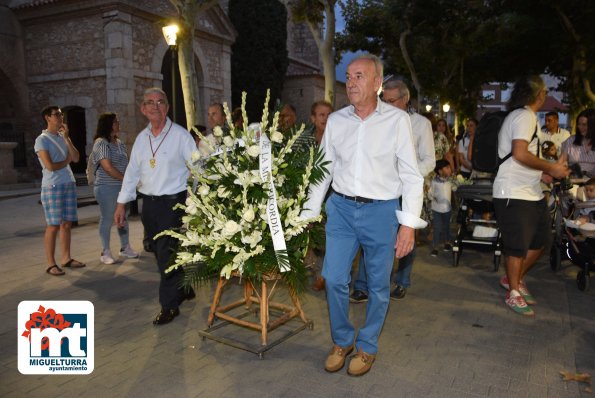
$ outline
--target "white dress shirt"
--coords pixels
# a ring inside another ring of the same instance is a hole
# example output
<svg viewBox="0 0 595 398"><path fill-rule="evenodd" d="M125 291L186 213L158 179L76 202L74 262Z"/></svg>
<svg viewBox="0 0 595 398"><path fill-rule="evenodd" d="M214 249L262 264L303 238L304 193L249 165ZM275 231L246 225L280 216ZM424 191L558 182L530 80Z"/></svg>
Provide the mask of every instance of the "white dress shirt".
<svg viewBox="0 0 595 398"><path fill-rule="evenodd" d="M156 138L152 135L150 124L140 132L135 141L131 153L130 160L123 179L122 187L117 200L118 203L126 203L136 199L136 190L146 195L158 196L176 194L186 189L189 172L185 162L191 160L192 153L196 148L195 141L189 132L167 118L165 126ZM154 157L155 161L155 168L151 167L150 160Z"/></svg>
<svg viewBox="0 0 595 398"><path fill-rule="evenodd" d="M419 171L412 137L410 118L406 112L378 100L376 110L364 120L357 115L352 105L330 114L321 145L325 160L331 162L326 166L329 172L321 183L310 188L309 197L301 214L302 220L320 215L322 203L330 183L335 191L350 196L358 196L379 200L389 200L403 197L402 211L397 211L397 217L400 224L415 228L423 228L427 223L419 218L423 200L423 178Z"/></svg>
<svg viewBox="0 0 595 398"><path fill-rule="evenodd" d="M416 113L410 114L411 124L419 171L425 177L435 168L435 151L433 134L431 122L425 117Z"/></svg>

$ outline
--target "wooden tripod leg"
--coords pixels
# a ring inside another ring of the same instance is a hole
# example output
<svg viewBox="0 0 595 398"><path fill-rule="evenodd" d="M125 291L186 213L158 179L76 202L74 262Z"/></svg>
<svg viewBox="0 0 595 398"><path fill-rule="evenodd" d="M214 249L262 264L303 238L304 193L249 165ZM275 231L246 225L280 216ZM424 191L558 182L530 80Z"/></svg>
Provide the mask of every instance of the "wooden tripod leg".
<svg viewBox="0 0 595 398"><path fill-rule="evenodd" d="M295 293L293 289L289 288L289 294L295 307L296 308L301 319L304 323L308 323L309 321L305 316L305 314L301 306L301 304L298 297Z"/></svg>
<svg viewBox="0 0 595 398"><path fill-rule="evenodd" d="M261 337L261 345L267 345L268 335L267 337L268 331L268 295L266 282L263 280L261 284L262 288L261 287L260 310L260 315Z"/></svg>
<svg viewBox="0 0 595 398"><path fill-rule="evenodd" d="M210 312L208 316L208 321L206 326L211 327L214 321L216 310L217 312L217 307L221 298L222 290L227 281L225 278L220 278L217 285L212 304L211 305Z"/></svg>
<svg viewBox="0 0 595 398"><path fill-rule="evenodd" d="M253 293L253 290L252 281L251 281L247 279L245 280L244 281L244 295L245 305L246 309L250 309L252 305L252 302L251 297Z"/></svg>

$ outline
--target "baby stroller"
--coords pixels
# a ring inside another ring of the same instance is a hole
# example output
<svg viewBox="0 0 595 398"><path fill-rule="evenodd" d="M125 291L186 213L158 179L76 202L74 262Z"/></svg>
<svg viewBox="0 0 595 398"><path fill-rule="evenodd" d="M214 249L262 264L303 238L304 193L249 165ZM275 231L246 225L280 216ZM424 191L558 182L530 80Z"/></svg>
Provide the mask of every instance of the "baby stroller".
<svg viewBox="0 0 595 398"><path fill-rule="evenodd" d="M575 179L570 181L566 180L554 185L551 194L553 198L552 217L553 242L550 252L550 266L555 272L559 269L563 260L568 259L573 264L582 268L577 275L576 280L579 290L586 291L590 288L590 271L593 267L595 252L595 231L590 223L582 225L572 220L574 213L584 207L592 207L594 203L584 203L575 199L576 185L580 185L585 179Z"/></svg>
<svg viewBox="0 0 595 398"><path fill-rule="evenodd" d="M457 268L464 247L467 246L489 248L494 251L493 262L493 267L494 271L498 271L501 261L501 235L494 217L494 210L492 200L492 190L493 180L489 179L477 179L470 185L462 185L458 187L456 193L460 203L457 217L458 229L453 245L452 251L453 255L453 266Z"/></svg>

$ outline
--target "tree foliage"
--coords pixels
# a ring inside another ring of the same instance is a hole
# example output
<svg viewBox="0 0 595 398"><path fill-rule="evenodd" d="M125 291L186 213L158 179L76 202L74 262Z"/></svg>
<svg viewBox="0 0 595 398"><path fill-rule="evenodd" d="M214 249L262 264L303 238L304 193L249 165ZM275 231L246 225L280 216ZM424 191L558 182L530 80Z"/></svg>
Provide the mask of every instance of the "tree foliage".
<svg viewBox="0 0 595 398"><path fill-rule="evenodd" d="M477 102L481 97L481 85L494 81L511 81L523 74L549 72L562 78L568 89L572 82L576 85L593 74L592 66L584 66L592 57L595 31L592 27L594 3L575 0L560 2L556 0L490 0L346 0L341 3L346 22L345 33L337 35L337 50L365 50L381 55L386 62L387 72L408 76L422 99L424 95L437 96L452 103L462 115L474 115ZM568 32L562 14L566 16L578 33L580 40ZM576 88L568 91L572 98L578 98ZM569 81L573 68L580 77Z"/></svg>
<svg viewBox="0 0 595 398"><path fill-rule="evenodd" d="M232 93L232 103L236 106L240 104L242 92L245 91L252 100L247 106L248 119L255 121L260 119L262 110L259 104L264 103L266 90L270 89L272 99L280 99L285 75L288 67L287 38L287 13L285 7L277 0L229 0L229 18L239 34L232 48L231 67Z"/></svg>

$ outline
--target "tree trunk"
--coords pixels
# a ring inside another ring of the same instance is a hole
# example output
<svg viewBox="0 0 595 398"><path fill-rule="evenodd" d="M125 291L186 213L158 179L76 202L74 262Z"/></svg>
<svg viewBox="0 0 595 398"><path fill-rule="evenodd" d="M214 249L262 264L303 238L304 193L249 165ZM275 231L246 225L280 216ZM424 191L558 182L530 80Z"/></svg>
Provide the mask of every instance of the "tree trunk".
<svg viewBox="0 0 595 398"><path fill-rule="evenodd" d="M186 118L187 128L190 129L197 124L204 124L203 115L198 113L199 94L198 91L198 81L196 73L193 44L194 46L194 31L197 16L208 8L217 4L217 0L170 0L177 10L179 15L180 30L178 40L178 52L181 83L183 94Z"/></svg>
<svg viewBox="0 0 595 398"><path fill-rule="evenodd" d="M417 92L418 103L417 110L419 112L421 104L422 98L422 89L415 68L411 59L408 53L406 42L407 37L411 32L410 28L400 34L399 43L400 49L406 64L410 72L412 80Z"/></svg>
<svg viewBox="0 0 595 398"><path fill-rule="evenodd" d="M325 80L325 100L329 102L335 107L335 95L336 75L333 46L336 23L334 8L335 1L326 0L328 1L322 1L325 11L326 28L323 41L320 40L321 32L319 26L310 21L306 21L310 31L313 36L319 52L323 65L323 72Z"/></svg>

